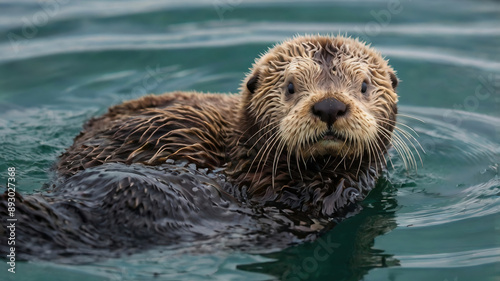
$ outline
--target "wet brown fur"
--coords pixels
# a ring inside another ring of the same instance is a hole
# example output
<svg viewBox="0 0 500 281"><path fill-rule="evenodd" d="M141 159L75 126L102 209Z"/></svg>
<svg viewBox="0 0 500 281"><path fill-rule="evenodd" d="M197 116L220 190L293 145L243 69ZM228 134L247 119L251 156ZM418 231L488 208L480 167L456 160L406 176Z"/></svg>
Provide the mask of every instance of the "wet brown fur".
<svg viewBox="0 0 500 281"><path fill-rule="evenodd" d="M272 205L306 214L309 218L330 217L338 214L348 205L364 198L373 187L380 172L385 166L384 155L389 145L397 114L396 77L393 70L377 52L356 40L344 37L308 36L291 39L276 46L256 61L250 73L243 83L240 95L207 94L191 92L177 92L154 96L148 96L112 107L105 115L89 121L73 144L62 156L57 165L57 172L64 177L69 177L84 169L109 162L138 163L157 165L164 163L167 159L186 160L200 167L212 169L220 168L238 188L228 191L241 200L260 205ZM348 114L336 121L332 129L344 142L322 142L328 125L312 114L311 107L317 102L330 97L336 98L348 106ZM291 81L296 87L296 94L288 95L285 89ZM363 81L368 83L367 93L361 93L360 88Z"/></svg>

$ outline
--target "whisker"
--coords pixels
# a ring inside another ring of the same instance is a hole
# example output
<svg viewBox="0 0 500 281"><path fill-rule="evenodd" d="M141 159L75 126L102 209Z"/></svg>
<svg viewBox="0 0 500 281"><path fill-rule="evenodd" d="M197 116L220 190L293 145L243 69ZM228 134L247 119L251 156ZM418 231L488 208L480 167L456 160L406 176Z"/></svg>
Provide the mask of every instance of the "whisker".
<svg viewBox="0 0 500 281"><path fill-rule="evenodd" d="M399 113L398 112L397 116L400 116L413 119L419 121L423 123L427 123L423 120L410 115L407 115Z"/></svg>
<svg viewBox="0 0 500 281"><path fill-rule="evenodd" d="M249 149L250 150L252 150L259 141L269 133L274 131L277 127L278 129L279 124L278 124L267 131L269 131L269 132L261 135ZM245 145L256 135L267 127L278 122L273 122L260 129L247 140L244 144Z"/></svg>
<svg viewBox="0 0 500 281"><path fill-rule="evenodd" d="M418 151L417 147L415 146L413 142L416 142L420 148L425 154L425 151L416 138L412 135L406 131L400 128L398 128L396 127L397 130L392 133L396 136L402 141L406 144L406 142L400 137L402 136L406 139L407 139L417 154L420 160L422 166L423 166L423 162L419 152ZM415 162L415 169L417 169L416 164ZM388 130L384 128L386 131ZM399 135L400 133L401 135L401 136Z"/></svg>
<svg viewBox="0 0 500 281"><path fill-rule="evenodd" d="M386 163L386 161L382 162L381 159L380 153L381 155L383 150L380 145L384 142L383 141L379 135L380 133L380 130L377 124L377 131L379 134L377 134L377 138L379 142L374 142L374 148L377 153L378 154L374 154L379 157L378 162L379 160L382 165L382 163ZM389 160L394 170L394 164L393 164L391 156L388 153ZM392 143L390 139L388 141Z"/></svg>
<svg viewBox="0 0 500 281"><path fill-rule="evenodd" d="M293 178L291 170L290 162L291 156L291 151L293 150L289 149L288 148L287 157L287 161L288 171L291 178L292 180Z"/></svg>
<svg viewBox="0 0 500 281"><path fill-rule="evenodd" d="M371 156L372 154L372 150L374 150L372 146L373 145L371 141L367 143L368 157L368 162L370 166L372 163ZM378 171L377 162L376 158L374 161L376 170ZM373 151L374 154L376 152L374 151Z"/></svg>
<svg viewBox="0 0 500 281"><path fill-rule="evenodd" d="M415 152L416 152L422 166L423 166L423 161L419 152L417 148L408 136L404 134L401 135L406 138L413 148ZM415 140L420 148L421 148L424 153L426 153L425 151L418 141L415 138ZM415 169L417 169L417 166L415 162Z"/></svg>
<svg viewBox="0 0 500 281"><path fill-rule="evenodd" d="M334 172L337 169L340 164L344 162L346 156L347 156L350 149L350 148L349 146L347 150L344 154L344 155L340 161L337 165L333 170ZM347 137L345 141L344 143L348 142L347 141Z"/></svg>
<svg viewBox="0 0 500 281"><path fill-rule="evenodd" d="M406 169L413 167L416 169L416 161L408 146L398 134L392 134L393 140L398 144L404 153L403 157L403 153L399 155L401 155L404 161ZM388 134L392 133L387 129L383 127L379 127L383 130ZM409 159L408 160L407 162L405 159ZM396 148L396 144L394 147Z"/></svg>
<svg viewBox="0 0 500 281"><path fill-rule="evenodd" d="M322 169L323 170L327 167L331 159L331 155L330 154Z"/></svg>
<svg viewBox="0 0 500 281"><path fill-rule="evenodd" d="M262 167L260 170L260 175L258 181L260 181L264 170L264 168L269 158L270 154L280 139L279 134L276 134L272 143L268 146L267 147L262 155L256 170L258 173L260 165L262 162ZM267 154L265 158L265 161L263 161L263 159L264 153L265 155L267 150ZM279 131L276 131L276 133L279 133Z"/></svg>
<svg viewBox="0 0 500 281"><path fill-rule="evenodd" d="M262 146L258 151L250 165L246 174L245 177L249 174L253 166L253 165L261 153L262 153L262 157L265 153L265 150L267 150L269 146L265 145L269 142L273 142L276 137L277 137L278 131L276 131L266 140ZM257 172L261 163L259 163L257 168L256 170ZM262 158L261 159L262 161Z"/></svg>
<svg viewBox="0 0 500 281"><path fill-rule="evenodd" d="M402 128L395 126L394 128L404 134L408 138L412 138L419 146L421 150L425 153L426 153L424 149L420 144L419 142L413 135ZM399 122L397 122L398 125L402 125L405 126L412 131L415 135L419 136L417 132L414 129L407 125ZM385 123L390 125L390 123L381 119L379 120Z"/></svg>
<svg viewBox="0 0 500 281"><path fill-rule="evenodd" d="M417 148L414 143L415 142L419 146L421 150L425 153L425 151L418 140L410 133L402 128L395 126L393 134L395 139L399 139L399 143L400 142L404 143L405 150L410 150L405 140L406 138L410 144L413 148L415 152L416 152L422 166L423 166L423 161L419 152ZM379 121L384 124L388 124L388 125L392 126L392 121L385 118L380 118ZM409 129L418 136L418 133L414 129L407 125L400 122L396 122L396 124L404 126ZM407 158L412 159L415 170L419 170L418 169L413 153L407 152L412 156ZM381 127L382 128L389 133L388 129Z"/></svg>
<svg viewBox="0 0 500 281"><path fill-rule="evenodd" d="M358 177L359 171L360 171L363 158L364 154L364 148L362 148L360 154L361 154L360 157L358 168L356 174L356 178Z"/></svg>
<svg viewBox="0 0 500 281"><path fill-rule="evenodd" d="M272 185L274 189L274 180L277 172L278 164L277 158L279 160L280 155L281 157L281 153L282 153L286 143L285 142L283 139L280 139L280 141L277 147L277 148L273 162L272 169Z"/></svg>
<svg viewBox="0 0 500 281"><path fill-rule="evenodd" d="M389 134L385 132L386 131L388 130L386 129L380 126L378 126L377 129L380 135L384 136L384 137L392 143L394 148L398 153L401 157L403 161L406 170L407 168L408 170L408 162L406 154L403 151L400 143L396 138L392 139L390 135L394 136L393 134L389 132ZM383 131L384 129L385 129L385 131Z"/></svg>

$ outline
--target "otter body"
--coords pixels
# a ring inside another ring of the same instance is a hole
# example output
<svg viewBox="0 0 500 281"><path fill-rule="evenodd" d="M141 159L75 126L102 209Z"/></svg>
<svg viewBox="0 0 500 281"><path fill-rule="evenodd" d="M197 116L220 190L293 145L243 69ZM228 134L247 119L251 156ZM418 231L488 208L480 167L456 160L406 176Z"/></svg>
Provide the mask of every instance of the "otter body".
<svg viewBox="0 0 500 281"><path fill-rule="evenodd" d="M378 53L358 41L349 38L313 36L296 38L278 45L257 60L243 84L241 95L206 94L191 92L177 92L145 97L113 107L103 116L90 120L56 165L59 181L50 193L17 197L23 207L19 212L28 226L24 234L17 234L29 244L44 244L47 249L58 248L63 252L77 253L80 248L118 249L131 248L134 239L162 245L217 237L237 233L263 241L250 234L256 233L285 245L314 238L348 213L356 210L356 202L363 199L374 186L377 178L385 166L384 155L389 147L397 113L396 77L393 70ZM0 203L0 213L6 213L5 197Z"/></svg>
<svg viewBox="0 0 500 281"><path fill-rule="evenodd" d="M148 165L158 165L164 163L168 159L184 159L203 167L213 169L224 165L226 158L226 150L231 122L235 115L239 97L219 94L204 94L192 92L175 92L156 96L151 95L110 108L107 114L98 118L90 120L84 127L84 131L76 138L74 143L61 157L56 169L57 173L64 178L71 176L84 169L106 163L142 163Z"/></svg>

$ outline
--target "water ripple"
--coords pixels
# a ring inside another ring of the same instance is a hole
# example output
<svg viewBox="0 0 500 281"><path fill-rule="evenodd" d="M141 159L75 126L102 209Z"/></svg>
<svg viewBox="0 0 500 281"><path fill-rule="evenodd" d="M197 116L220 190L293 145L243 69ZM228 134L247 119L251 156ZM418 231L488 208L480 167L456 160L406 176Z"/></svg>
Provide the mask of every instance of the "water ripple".
<svg viewBox="0 0 500 281"><path fill-rule="evenodd" d="M497 177L486 182L470 186L457 194L434 200L437 201L435 205L429 205L424 209L407 213L399 213L398 218L398 224L403 225L410 225L414 227L430 226L439 225L472 218L482 217L493 214L500 213L500 179Z"/></svg>
<svg viewBox="0 0 500 281"><path fill-rule="evenodd" d="M414 120L403 120L416 130L419 135L418 140L426 149L427 153L423 154L424 166L420 175L415 175L398 179L403 180L413 179L413 189L403 189L399 191L400 199L406 202L405 206L399 211L397 216L398 226L426 227L438 225L500 213L500 149L498 137L494 133L494 128L500 124L500 120L494 117L464 112L456 112L464 119L458 124L452 124L443 117L444 110L428 108L402 107L402 111L416 117L425 123ZM421 206L424 201L425 207Z"/></svg>
<svg viewBox="0 0 500 281"><path fill-rule="evenodd" d="M392 47L380 47L377 49L388 56L408 60L422 60L434 63L439 63L458 66L471 67L484 70L500 70L500 62L496 61L479 59L467 56L461 53L451 54L449 50L430 49L399 47L398 48Z"/></svg>
<svg viewBox="0 0 500 281"><path fill-rule="evenodd" d="M487 249L474 250L450 253L429 254L417 255L410 255L394 256L401 261L401 266L408 268L454 268L474 266L492 263L498 263L500 260L500 248L491 248Z"/></svg>
<svg viewBox="0 0 500 281"><path fill-rule="evenodd" d="M19 60L57 54L119 50L132 50L179 49L235 46L253 43L273 43L287 38L298 33L311 33L356 32L356 24L348 25L335 25L279 23L245 23L240 26L230 27L225 25L200 28L200 26L180 26L166 34L103 34L81 35L62 38L43 38L27 40L15 48L8 42L0 44L0 61ZM424 49L418 46L392 47L376 46L381 52L392 57L401 58L408 60L421 60L488 70L500 70L500 61L475 58L468 52L446 49L437 47ZM420 31L419 35L425 35L432 30L435 35L452 34L460 34L464 29L469 30L469 34L500 35L500 28L487 28L483 26L463 28L459 27L444 27L428 26ZM389 30L406 34L418 31L420 27L400 26L390 26Z"/></svg>

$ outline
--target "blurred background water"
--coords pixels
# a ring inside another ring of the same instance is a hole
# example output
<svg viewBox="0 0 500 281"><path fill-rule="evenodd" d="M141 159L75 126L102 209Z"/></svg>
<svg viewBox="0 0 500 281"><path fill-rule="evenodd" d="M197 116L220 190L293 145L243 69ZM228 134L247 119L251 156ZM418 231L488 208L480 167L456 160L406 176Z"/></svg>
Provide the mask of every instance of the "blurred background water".
<svg viewBox="0 0 500 281"><path fill-rule="evenodd" d="M111 105L149 93L160 93L176 90L192 90L216 92L236 92L253 60L277 42L298 34L346 34L369 42L386 56L402 81L399 86L401 122L414 128L425 153L419 148L423 164L407 172L400 157L392 150L390 171L369 198L363 202L364 211L346 220L317 241L266 254L253 254L224 251L208 253L201 251L203 245L192 244L193 251L158 250L126 257L81 265L58 264L49 262L17 262L16 275L8 273L5 261L0 264L0 280L443 280L500 280L500 2L463 0L419 1L402 0L360 1L271 1L221 0L146 1L0 0L0 184L4 185L8 166L17 168L18 191L28 193L38 189L51 178L50 168L57 157L79 132L86 119L103 113Z"/></svg>

